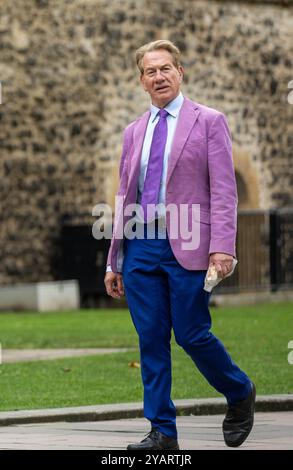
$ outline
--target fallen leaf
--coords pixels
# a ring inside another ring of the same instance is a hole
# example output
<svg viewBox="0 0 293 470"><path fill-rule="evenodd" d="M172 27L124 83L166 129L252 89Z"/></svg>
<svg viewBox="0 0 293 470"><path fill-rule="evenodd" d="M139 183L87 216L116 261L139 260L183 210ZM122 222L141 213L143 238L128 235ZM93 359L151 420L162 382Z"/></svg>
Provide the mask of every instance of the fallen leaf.
<svg viewBox="0 0 293 470"><path fill-rule="evenodd" d="M139 362L135 361L132 361L128 363L128 366L134 368L139 368L141 367Z"/></svg>

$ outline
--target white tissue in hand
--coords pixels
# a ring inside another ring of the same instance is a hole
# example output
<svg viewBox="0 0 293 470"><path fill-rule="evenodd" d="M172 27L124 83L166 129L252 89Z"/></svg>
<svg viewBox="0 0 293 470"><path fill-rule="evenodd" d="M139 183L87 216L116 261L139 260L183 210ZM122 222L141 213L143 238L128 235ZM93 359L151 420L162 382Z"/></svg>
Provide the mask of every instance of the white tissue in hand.
<svg viewBox="0 0 293 470"><path fill-rule="evenodd" d="M214 265L210 265L208 270L206 274L204 288L207 292L211 292L214 287L221 282L221 280L226 278L232 275L235 269L237 263L237 259L233 258L231 271L223 278L219 276L215 266Z"/></svg>
<svg viewBox="0 0 293 470"><path fill-rule="evenodd" d="M207 280L210 281L214 281L218 279L218 273L215 266L213 265L212 264L209 268L207 275Z"/></svg>

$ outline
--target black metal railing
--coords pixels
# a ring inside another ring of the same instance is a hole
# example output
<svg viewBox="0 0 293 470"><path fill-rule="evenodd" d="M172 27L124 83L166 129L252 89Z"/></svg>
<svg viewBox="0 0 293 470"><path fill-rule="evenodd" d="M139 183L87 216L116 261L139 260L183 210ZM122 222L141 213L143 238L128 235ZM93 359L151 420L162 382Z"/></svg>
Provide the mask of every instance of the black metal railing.
<svg viewBox="0 0 293 470"><path fill-rule="evenodd" d="M275 291L283 289L293 288L293 209L261 210L240 210L238 214L238 224L236 244L238 263L232 276L222 281L215 289L216 294L225 293L255 291ZM67 219L62 222L61 241L60 279L78 279L80 288L82 305L94 304L96 299L106 295L104 284L104 279L107 255L111 241L106 239L96 240L92 234L92 225L89 221L81 225L72 219Z"/></svg>
<svg viewBox="0 0 293 470"><path fill-rule="evenodd" d="M225 280L216 287L218 293L239 292L265 290L276 291L282 289L293 288L293 209L276 209L267 211L261 210L240 210L238 214L238 225L236 247L238 262L233 275Z"/></svg>

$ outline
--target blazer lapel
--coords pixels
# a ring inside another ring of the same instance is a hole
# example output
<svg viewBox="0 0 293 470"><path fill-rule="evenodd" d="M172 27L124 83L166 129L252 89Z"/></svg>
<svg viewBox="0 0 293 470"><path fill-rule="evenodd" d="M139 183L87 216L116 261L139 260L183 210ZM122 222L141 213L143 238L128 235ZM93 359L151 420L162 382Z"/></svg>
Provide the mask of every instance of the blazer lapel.
<svg viewBox="0 0 293 470"><path fill-rule="evenodd" d="M131 165L129 173L128 185L128 189L136 188L140 167L141 156L143 143L146 130L148 122L150 115L150 111L146 111L141 117L136 124L133 134L133 143L134 141L133 150L133 154L130 160Z"/></svg>
<svg viewBox="0 0 293 470"><path fill-rule="evenodd" d="M166 185L168 185L170 178L180 156L182 152L183 148L194 125L197 119L200 112L199 106L195 103L185 97L180 111L176 128L174 135L170 153L168 165Z"/></svg>

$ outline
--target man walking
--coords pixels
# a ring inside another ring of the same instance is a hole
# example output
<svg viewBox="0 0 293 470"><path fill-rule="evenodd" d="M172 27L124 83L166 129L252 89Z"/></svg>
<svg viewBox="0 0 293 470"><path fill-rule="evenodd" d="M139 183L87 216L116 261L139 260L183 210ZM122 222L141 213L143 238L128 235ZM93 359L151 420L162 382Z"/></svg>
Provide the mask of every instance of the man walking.
<svg viewBox="0 0 293 470"><path fill-rule="evenodd" d="M125 294L133 322L139 337L141 371L144 390L144 414L151 424L151 430L141 442L128 445L127 450L179 449L176 425L176 410L171 398L171 361L170 343L172 327L177 342L187 353L210 384L227 398L228 409L223 424L224 443L232 447L240 446L250 433L253 423L255 396L255 386L248 376L235 364L220 341L210 332L211 318L208 305L210 293L204 290L204 279L209 266L214 265L220 277L224 277L231 271L235 248L237 212L238 200L232 156L231 136L225 115L217 110L192 101L183 95L180 89L184 71L180 63L179 49L170 41L160 40L145 44L136 51L136 60L140 73L141 84L152 100L150 109L127 127L124 132L122 154L120 164L120 185L118 195L123 198L122 211L130 204L140 203L142 211L136 215L136 226L142 229L143 237L119 239L116 235L115 226L108 256L105 286L109 295L117 299ZM187 206L188 229L196 221L199 228L199 242L193 250L184 248L185 238L179 230L176 237L171 237L171 226L179 223L172 212L166 209L169 205L180 211L181 206ZM120 209L115 215L115 224L127 226ZM148 237L148 229L153 224L155 237ZM199 213L193 210L194 203L200 206ZM158 205L155 212L150 210L154 205Z"/></svg>

